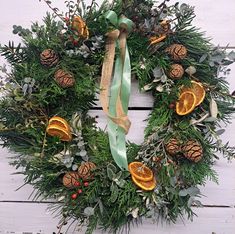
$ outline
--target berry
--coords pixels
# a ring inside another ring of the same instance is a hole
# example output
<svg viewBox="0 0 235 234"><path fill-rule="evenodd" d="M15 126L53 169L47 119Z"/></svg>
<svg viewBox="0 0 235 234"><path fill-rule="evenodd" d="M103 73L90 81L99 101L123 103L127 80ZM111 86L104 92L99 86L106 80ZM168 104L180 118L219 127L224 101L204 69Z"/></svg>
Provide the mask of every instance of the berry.
<svg viewBox="0 0 235 234"><path fill-rule="evenodd" d="M175 103L171 103L169 106L170 109L174 109L175 107Z"/></svg>
<svg viewBox="0 0 235 234"><path fill-rule="evenodd" d="M78 45L78 41L77 40L73 40L73 45L76 46Z"/></svg>
<svg viewBox="0 0 235 234"><path fill-rule="evenodd" d="M79 181L75 181L74 184L74 186L79 187L81 185Z"/></svg>
<svg viewBox="0 0 235 234"><path fill-rule="evenodd" d="M89 182L84 182L84 186L87 187L89 186Z"/></svg>
<svg viewBox="0 0 235 234"><path fill-rule="evenodd" d="M74 201L76 199L78 195L75 193L71 195L71 197Z"/></svg>
<svg viewBox="0 0 235 234"><path fill-rule="evenodd" d="M76 192L79 194L81 194L82 193L82 189L80 189Z"/></svg>

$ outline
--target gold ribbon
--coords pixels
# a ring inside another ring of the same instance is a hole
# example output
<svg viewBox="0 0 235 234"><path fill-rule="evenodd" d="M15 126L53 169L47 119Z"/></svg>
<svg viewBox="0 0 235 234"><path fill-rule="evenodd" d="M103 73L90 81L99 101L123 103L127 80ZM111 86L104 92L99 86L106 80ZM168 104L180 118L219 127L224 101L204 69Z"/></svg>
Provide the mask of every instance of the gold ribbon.
<svg viewBox="0 0 235 234"><path fill-rule="evenodd" d="M119 39L120 47L120 55L122 59L123 63L124 62L126 47L126 43L127 33L125 29L120 31L117 29L106 34L107 38L106 47L106 52L102 68L102 73L100 85L100 100L103 110L110 119L119 126L123 128L124 129L126 134L128 133L131 123L128 117L125 113L123 109L123 105L122 105L120 96L121 92L119 88L119 92L116 105L116 110L117 116L111 116L109 113L109 99L111 82L112 80L113 68L115 53L116 43L117 39Z"/></svg>

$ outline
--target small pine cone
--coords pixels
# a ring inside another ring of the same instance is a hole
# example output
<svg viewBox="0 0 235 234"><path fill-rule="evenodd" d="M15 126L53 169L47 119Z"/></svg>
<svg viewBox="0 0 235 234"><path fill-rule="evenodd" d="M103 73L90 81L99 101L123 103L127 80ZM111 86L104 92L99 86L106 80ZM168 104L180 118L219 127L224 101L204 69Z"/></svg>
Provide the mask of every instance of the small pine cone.
<svg viewBox="0 0 235 234"><path fill-rule="evenodd" d="M183 153L186 158L194 162L197 162L201 160L203 155L203 150L201 145L198 141L194 140L190 140L185 143L182 149L182 151Z"/></svg>
<svg viewBox="0 0 235 234"><path fill-rule="evenodd" d="M182 77L184 74L184 68L179 64L172 64L170 68L169 75L170 78L174 79L178 79L182 78Z"/></svg>
<svg viewBox="0 0 235 234"><path fill-rule="evenodd" d="M165 149L167 152L168 153L173 156L180 152L181 151L181 147L180 143L177 139L173 138L171 138L165 145Z"/></svg>
<svg viewBox="0 0 235 234"><path fill-rule="evenodd" d="M186 47L180 44L173 44L167 48L166 51L166 52L170 54L172 59L176 61L179 61L183 59L187 56L187 51Z"/></svg>
<svg viewBox="0 0 235 234"><path fill-rule="evenodd" d="M76 183L78 182L80 177L78 173L76 172L68 172L64 175L63 180L63 185L68 188L72 188L76 187Z"/></svg>
<svg viewBox="0 0 235 234"><path fill-rule="evenodd" d="M58 85L62 87L62 88L66 88L71 87L75 84L75 80L73 74L69 72L65 71L61 69L60 69L56 71L54 75L54 79Z"/></svg>
<svg viewBox="0 0 235 234"><path fill-rule="evenodd" d="M47 67L51 67L57 64L59 60L59 58L55 51L51 49L47 49L45 50L40 54L40 58L41 64Z"/></svg>
<svg viewBox="0 0 235 234"><path fill-rule="evenodd" d="M96 165L92 162L86 162L82 164L81 164L79 168L78 169L78 173L81 178L85 181L85 180L89 180L92 179L92 170L96 168Z"/></svg>

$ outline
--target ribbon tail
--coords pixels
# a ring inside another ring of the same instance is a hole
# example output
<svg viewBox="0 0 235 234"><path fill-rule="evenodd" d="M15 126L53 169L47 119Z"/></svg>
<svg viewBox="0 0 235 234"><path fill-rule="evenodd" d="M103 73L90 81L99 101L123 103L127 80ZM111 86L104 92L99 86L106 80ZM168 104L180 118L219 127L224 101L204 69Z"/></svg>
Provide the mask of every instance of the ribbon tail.
<svg viewBox="0 0 235 234"><path fill-rule="evenodd" d="M108 125L108 131L110 147L112 155L117 165L122 169L123 169L127 170L128 166L126 152L125 131L125 130L110 119L109 118ZM116 60L115 65L115 70L112 84L110 92L111 96L110 95L109 108L109 114L112 116L117 116L117 101L120 97L119 98L120 93L120 89L122 84L122 61L120 57L119 56Z"/></svg>

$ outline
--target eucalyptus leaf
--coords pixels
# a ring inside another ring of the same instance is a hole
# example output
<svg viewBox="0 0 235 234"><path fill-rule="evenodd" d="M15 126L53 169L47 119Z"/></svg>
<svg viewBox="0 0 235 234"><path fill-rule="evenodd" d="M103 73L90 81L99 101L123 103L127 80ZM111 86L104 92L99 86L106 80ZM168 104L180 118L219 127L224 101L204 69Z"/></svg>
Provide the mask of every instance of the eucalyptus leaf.
<svg viewBox="0 0 235 234"><path fill-rule="evenodd" d="M196 196L196 195L200 194L200 190L196 187L190 187L186 189L184 189L179 191L179 196L183 196L183 197L188 195L192 196Z"/></svg>
<svg viewBox="0 0 235 234"><path fill-rule="evenodd" d="M211 97L210 106L210 111L211 117L216 118L217 118L218 112L218 107L216 101L212 98Z"/></svg>
<svg viewBox="0 0 235 234"><path fill-rule="evenodd" d="M235 61L235 52L233 51L232 51L228 54L228 58L231 60Z"/></svg>
<svg viewBox="0 0 235 234"><path fill-rule="evenodd" d="M120 179L122 175L122 171L119 171L114 177L113 179L116 181Z"/></svg>
<svg viewBox="0 0 235 234"><path fill-rule="evenodd" d="M117 186L117 185L114 184L113 187L112 192L110 198L111 203L113 203L117 200L118 196L119 190Z"/></svg>
<svg viewBox="0 0 235 234"><path fill-rule="evenodd" d="M152 86L152 84L148 84L146 85L142 88L144 91L148 91L151 90Z"/></svg>
<svg viewBox="0 0 235 234"><path fill-rule="evenodd" d="M158 78L162 76L163 74L162 68L158 67L155 67L153 70L153 74L154 78Z"/></svg>
<svg viewBox="0 0 235 234"><path fill-rule="evenodd" d="M92 207L86 207L84 210L84 215L86 215L88 217L92 216L93 214L94 216L94 208Z"/></svg>
<svg viewBox="0 0 235 234"><path fill-rule="evenodd" d="M110 163L107 167L113 171L113 173L117 173L117 169L114 165Z"/></svg>
<svg viewBox="0 0 235 234"><path fill-rule="evenodd" d="M167 77L164 73L161 77L161 82L164 83L167 81Z"/></svg>
<svg viewBox="0 0 235 234"><path fill-rule="evenodd" d="M29 88L29 85L27 83L23 85L22 90L23 91L23 95L26 96L28 88Z"/></svg>
<svg viewBox="0 0 235 234"><path fill-rule="evenodd" d="M159 92L163 92L164 88L163 89L163 85L158 85L156 88L157 91Z"/></svg>
<svg viewBox="0 0 235 234"><path fill-rule="evenodd" d="M81 157L85 157L87 155L87 151L85 150L81 150L79 154L80 154Z"/></svg>
<svg viewBox="0 0 235 234"><path fill-rule="evenodd" d="M104 209L103 203L102 203L101 199L98 199L98 203L101 215L103 213Z"/></svg>
<svg viewBox="0 0 235 234"><path fill-rule="evenodd" d="M16 100L14 101L19 101L19 102L24 100L24 98L22 97L16 96L18 97L13 98Z"/></svg>
<svg viewBox="0 0 235 234"><path fill-rule="evenodd" d="M180 13L183 14L187 13L189 10L189 6L186 4L184 3L180 5Z"/></svg>
<svg viewBox="0 0 235 234"><path fill-rule="evenodd" d="M201 63L205 61L208 56L208 54L203 54L199 60L199 63Z"/></svg>
<svg viewBox="0 0 235 234"><path fill-rule="evenodd" d="M25 83L31 83L32 78L30 77L25 77L24 80Z"/></svg>
<svg viewBox="0 0 235 234"><path fill-rule="evenodd" d="M134 209L131 211L131 213L133 218L137 218L138 216L139 208L138 207Z"/></svg>
<svg viewBox="0 0 235 234"><path fill-rule="evenodd" d="M216 131L216 135L218 136L222 135L225 131L225 129L220 129Z"/></svg>
<svg viewBox="0 0 235 234"><path fill-rule="evenodd" d="M194 66L190 66L184 70L186 71L185 72L191 76L192 75L196 73L196 68Z"/></svg>
<svg viewBox="0 0 235 234"><path fill-rule="evenodd" d="M112 180L115 178L115 174L112 169L108 167L107 170L107 174L109 179Z"/></svg>
<svg viewBox="0 0 235 234"><path fill-rule="evenodd" d="M217 121L217 118L211 117L207 118L203 121L206 122L213 122Z"/></svg>
<svg viewBox="0 0 235 234"><path fill-rule="evenodd" d="M116 180L116 184L121 188L123 188L125 186L126 182L125 180L121 179L117 181Z"/></svg>
<svg viewBox="0 0 235 234"><path fill-rule="evenodd" d="M182 196L183 197L188 195L187 189L184 189L179 191L179 196Z"/></svg>
<svg viewBox="0 0 235 234"><path fill-rule="evenodd" d="M210 61L209 64L212 68L213 67L215 66L215 63L212 61Z"/></svg>
<svg viewBox="0 0 235 234"><path fill-rule="evenodd" d="M32 85L28 85L28 94L31 95L33 90L32 87Z"/></svg>
<svg viewBox="0 0 235 234"><path fill-rule="evenodd" d="M199 194L200 194L200 192L199 188L195 187L189 187L191 188L187 188L187 191L190 196L195 196Z"/></svg>

